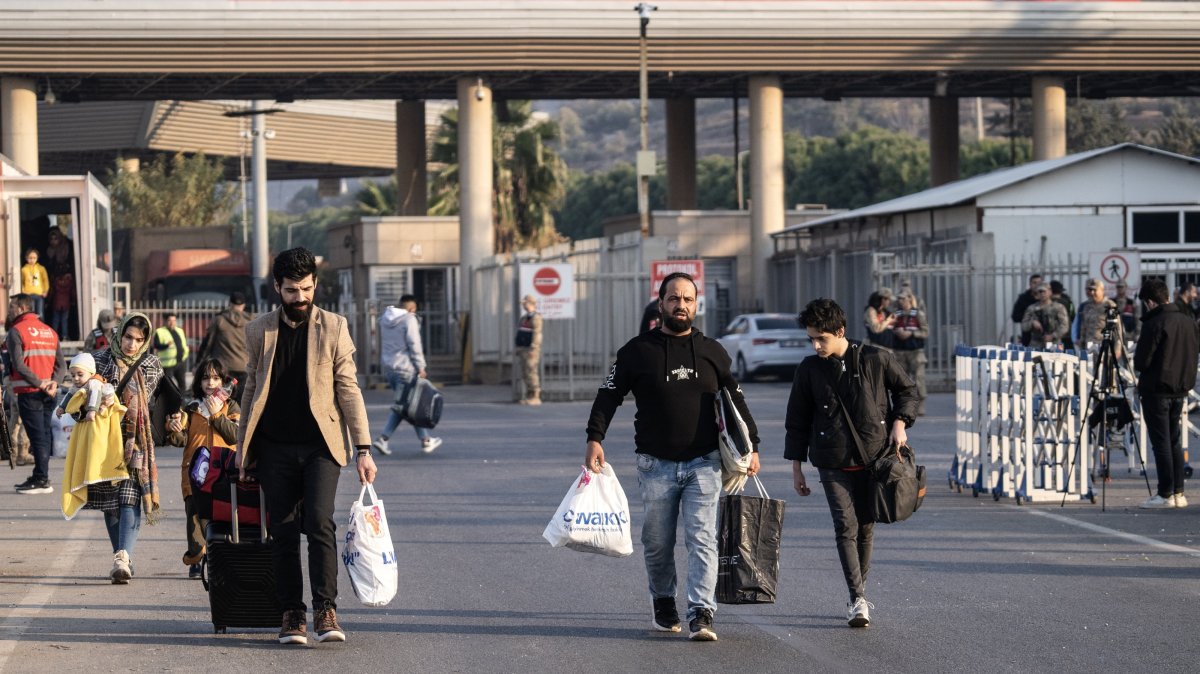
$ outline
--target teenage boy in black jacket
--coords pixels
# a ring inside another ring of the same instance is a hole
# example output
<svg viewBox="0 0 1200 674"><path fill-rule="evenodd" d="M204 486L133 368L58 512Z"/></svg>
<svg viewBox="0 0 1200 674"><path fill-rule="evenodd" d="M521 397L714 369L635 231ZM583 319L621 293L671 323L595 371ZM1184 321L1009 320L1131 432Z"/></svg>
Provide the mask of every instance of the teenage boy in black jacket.
<svg viewBox="0 0 1200 674"><path fill-rule="evenodd" d="M1184 463L1182 445L1182 419L1183 405L1197 378L1197 362L1200 340L1195 322L1184 314L1178 304L1171 302L1166 284L1159 279L1145 281L1138 295L1148 309L1142 319L1143 324L1134 355L1134 367L1139 372L1138 390L1141 398L1143 417L1154 454L1158 483L1157 493L1141 504L1141 508L1183 508L1188 504L1184 495Z"/></svg>
<svg viewBox="0 0 1200 674"><path fill-rule="evenodd" d="M867 627L870 623L869 609L874 607L864 595L872 548L873 520L870 506L869 479L863 457L869 462L907 441L906 428L913 425L920 400L917 387L888 351L845 338L846 316L841 307L828 298L811 301L798 318L805 327L817 354L802 361L796 372L785 418L785 458L793 462L794 489L803 497L811 494L801 464L809 459L817 469L832 513L839 556L850 595L848 622L851 627Z"/></svg>
<svg viewBox="0 0 1200 674"><path fill-rule="evenodd" d="M754 447L748 474L758 472L758 433L738 385L730 371L731 359L720 343L693 329L698 291L693 278L682 272L667 275L659 289L662 326L635 337L619 350L610 374L597 393L588 423L585 465L592 471L600 471L605 461L602 443L614 412L631 390L636 400L635 435L638 474L645 514L641 537L653 606L653 629L668 632L682 631L676 604L675 540L677 523L682 518L688 556L687 595L690 639L713 642L718 638L712 628L718 565L717 512L722 483L715 403L720 388L726 388L748 427Z"/></svg>

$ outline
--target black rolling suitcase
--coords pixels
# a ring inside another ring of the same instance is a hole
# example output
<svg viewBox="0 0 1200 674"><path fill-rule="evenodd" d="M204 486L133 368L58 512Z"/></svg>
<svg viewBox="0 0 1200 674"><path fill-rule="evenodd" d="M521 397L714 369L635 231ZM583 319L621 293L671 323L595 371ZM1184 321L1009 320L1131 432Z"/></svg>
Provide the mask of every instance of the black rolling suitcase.
<svg viewBox="0 0 1200 674"><path fill-rule="evenodd" d="M237 481L231 483L232 522L210 522L206 532L207 552L203 568L204 587L209 593L212 621L215 633L224 633L228 627L280 627L282 612L276 594L276 584L267 529L265 500L259 488L260 514L258 526L239 526L237 511Z"/></svg>

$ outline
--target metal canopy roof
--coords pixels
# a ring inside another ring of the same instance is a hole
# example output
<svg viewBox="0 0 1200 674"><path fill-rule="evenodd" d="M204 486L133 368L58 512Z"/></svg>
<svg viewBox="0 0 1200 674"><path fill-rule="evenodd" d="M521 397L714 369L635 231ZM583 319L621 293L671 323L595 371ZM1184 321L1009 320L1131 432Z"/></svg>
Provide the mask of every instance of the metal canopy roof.
<svg viewBox="0 0 1200 674"><path fill-rule="evenodd" d="M438 2L427 0L266 1L42 0L38 2L0 2L0 73L34 77L62 100L343 99L455 98L458 77L481 75L500 98L634 98L637 94L637 19L630 0L555 0ZM1068 76L1072 93L1093 97L1200 95L1200 5L1174 2L836 2L793 0L660 0L649 27L650 88L653 96L725 97L745 94L748 74L767 71L781 75L785 95L798 97L931 96L943 72L949 96L1028 96L1031 72Z"/></svg>

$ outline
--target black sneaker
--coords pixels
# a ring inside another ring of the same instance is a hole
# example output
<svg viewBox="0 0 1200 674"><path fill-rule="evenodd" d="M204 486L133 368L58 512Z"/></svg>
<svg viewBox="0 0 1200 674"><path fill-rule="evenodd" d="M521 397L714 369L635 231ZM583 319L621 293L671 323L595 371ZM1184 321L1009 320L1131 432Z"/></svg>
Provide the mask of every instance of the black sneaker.
<svg viewBox="0 0 1200 674"><path fill-rule="evenodd" d="M279 644L298 644L302 645L307 644L306 623L306 612L302 609L296 610L288 610L283 612L282 625L278 637Z"/></svg>
<svg viewBox="0 0 1200 674"><path fill-rule="evenodd" d="M330 603L326 602L323 607L317 613L314 619L314 627L316 634L316 641L321 642L329 641L336 642L344 642L346 638L345 634L341 629L337 621L335 608Z"/></svg>
<svg viewBox="0 0 1200 674"><path fill-rule="evenodd" d="M681 631L681 624L674 597L653 598L653 628L658 631L677 633Z"/></svg>
<svg viewBox="0 0 1200 674"><path fill-rule="evenodd" d="M53 487L49 485L48 480L35 480L31 478L15 488L17 492L23 494L41 494L53 492Z"/></svg>
<svg viewBox="0 0 1200 674"><path fill-rule="evenodd" d="M189 565L188 578L195 580L198 579L202 579L202 572L200 564Z"/></svg>
<svg viewBox="0 0 1200 674"><path fill-rule="evenodd" d="M712 628L713 622L713 613L711 609L705 608L696 609L695 615L689 623L690 632L689 639L697 641L717 641L717 636Z"/></svg>

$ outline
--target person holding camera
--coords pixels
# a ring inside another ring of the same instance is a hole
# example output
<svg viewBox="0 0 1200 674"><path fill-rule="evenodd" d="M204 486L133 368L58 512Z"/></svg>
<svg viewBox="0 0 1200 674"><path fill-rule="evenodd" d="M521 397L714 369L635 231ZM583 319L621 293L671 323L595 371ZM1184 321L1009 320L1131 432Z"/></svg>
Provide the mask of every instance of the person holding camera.
<svg viewBox="0 0 1200 674"><path fill-rule="evenodd" d="M1022 330L1030 334L1030 347L1039 348L1061 346L1062 338L1070 328L1070 322L1066 309L1060 304L1053 301L1050 284L1042 283L1035 292L1036 303L1026 309L1021 323Z"/></svg>
<svg viewBox="0 0 1200 674"><path fill-rule="evenodd" d="M918 308L916 298L910 290L902 289L897 296L898 310L894 315L895 321L893 328L893 348L897 361L909 376L916 384L920 400L917 411L917 416L924 416L927 394L925 380L925 369L927 358L924 350L925 342L929 335L929 328L925 312Z"/></svg>
<svg viewBox="0 0 1200 674"><path fill-rule="evenodd" d="M1139 375L1138 383L1143 419L1153 451L1158 479L1157 493L1141 504L1140 508L1182 508L1187 506L1184 490L1184 462L1182 444L1183 406L1197 379L1197 359L1200 354L1200 334L1194 321L1183 313L1178 305L1171 302L1168 287L1160 279L1150 279L1143 284L1138 295L1147 308L1134 356L1134 366Z"/></svg>
<svg viewBox="0 0 1200 674"><path fill-rule="evenodd" d="M1124 327L1120 317L1117 304L1106 296L1104 280L1096 278L1089 278L1085 286L1088 298L1079 308L1072 330L1074 341L1077 346L1086 348L1089 343L1101 345L1106 324L1111 318L1113 322L1113 337L1117 359L1122 357L1126 337Z"/></svg>

